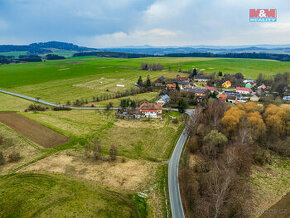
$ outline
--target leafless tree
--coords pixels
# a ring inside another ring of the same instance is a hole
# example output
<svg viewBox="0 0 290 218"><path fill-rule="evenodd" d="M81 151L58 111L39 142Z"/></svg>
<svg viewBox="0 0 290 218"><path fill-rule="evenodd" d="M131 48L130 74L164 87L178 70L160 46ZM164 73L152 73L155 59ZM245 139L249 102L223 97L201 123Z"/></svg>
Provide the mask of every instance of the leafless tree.
<svg viewBox="0 0 290 218"><path fill-rule="evenodd" d="M201 107L197 107L193 113L191 114L188 122L186 126L186 131L188 135L195 135L197 128L197 124L199 123L200 117L202 113L202 109Z"/></svg>

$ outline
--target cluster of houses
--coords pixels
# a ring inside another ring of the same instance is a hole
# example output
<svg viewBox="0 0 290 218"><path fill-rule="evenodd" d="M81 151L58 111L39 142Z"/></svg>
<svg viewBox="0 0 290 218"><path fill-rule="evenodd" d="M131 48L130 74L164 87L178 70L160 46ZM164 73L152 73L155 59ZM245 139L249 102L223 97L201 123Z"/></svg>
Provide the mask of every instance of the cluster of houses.
<svg viewBox="0 0 290 218"><path fill-rule="evenodd" d="M237 87L232 87L231 81L224 81L220 87L216 87L208 86L207 85L211 78L206 76L196 76L192 79L186 77L182 77L178 76L174 79L166 79L163 75L154 82L153 84L154 87L158 87L162 90L159 97L155 103L143 103L138 110L121 111L123 112L118 114L119 117L127 117L136 119L140 119L141 117L152 118L158 118L162 117L162 108L170 102L169 92L173 90L176 90L193 94L198 102L202 101L207 98L209 94L214 93L217 98L221 101L229 102L235 104L241 102L245 102L252 101L257 102L262 94L266 91L272 88L263 84L258 87L254 80L247 79L243 80L242 85ZM290 100L290 96L284 96L283 100L288 101Z"/></svg>

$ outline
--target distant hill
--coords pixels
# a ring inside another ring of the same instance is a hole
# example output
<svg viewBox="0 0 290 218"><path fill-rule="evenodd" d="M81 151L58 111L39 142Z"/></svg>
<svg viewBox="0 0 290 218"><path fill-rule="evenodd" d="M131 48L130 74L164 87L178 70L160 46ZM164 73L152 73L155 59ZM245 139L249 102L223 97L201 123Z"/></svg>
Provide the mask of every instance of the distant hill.
<svg viewBox="0 0 290 218"><path fill-rule="evenodd" d="M110 51L128 53L140 54L155 55L165 55L173 53L208 53L208 52L216 54L239 53L260 53L283 54L290 54L290 45L280 46L266 46L260 45L262 46L236 46L238 47L232 46L205 46L171 47L134 47L112 48L105 48L100 50L106 51Z"/></svg>
<svg viewBox="0 0 290 218"><path fill-rule="evenodd" d="M97 51L97 49L77 46L71 43L60 42L54 41L49 41L51 42L47 42L33 43L29 45L0 45L0 55L11 56L19 56L20 54L35 55L43 55L47 54L52 53L59 55L67 56L71 56L75 53L80 52Z"/></svg>

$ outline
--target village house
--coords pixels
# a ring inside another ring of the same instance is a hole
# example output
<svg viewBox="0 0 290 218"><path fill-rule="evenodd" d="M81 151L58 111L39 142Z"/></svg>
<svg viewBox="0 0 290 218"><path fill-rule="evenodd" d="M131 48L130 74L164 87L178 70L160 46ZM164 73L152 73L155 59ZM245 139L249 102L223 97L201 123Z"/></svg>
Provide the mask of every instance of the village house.
<svg viewBox="0 0 290 218"><path fill-rule="evenodd" d="M219 100L226 102L224 101L226 101L228 96L225 94L220 94L219 96Z"/></svg>
<svg viewBox="0 0 290 218"><path fill-rule="evenodd" d="M167 95L163 95L163 97L162 95L158 101L156 101L156 103L161 104L162 104L162 106L169 102L170 101L170 97Z"/></svg>
<svg viewBox="0 0 290 218"><path fill-rule="evenodd" d="M185 82L189 82L189 78L185 77L177 77L177 82L181 82L179 83Z"/></svg>
<svg viewBox="0 0 290 218"><path fill-rule="evenodd" d="M203 76L194 76L194 82L201 82L206 83L211 79L209 77Z"/></svg>
<svg viewBox="0 0 290 218"><path fill-rule="evenodd" d="M250 94L251 94L252 91L251 88L241 87L236 87L236 92L243 94L247 94L245 95Z"/></svg>
<svg viewBox="0 0 290 218"><path fill-rule="evenodd" d="M162 104L154 103L143 103L140 107L140 111L141 117L154 118L156 118L161 117L162 113Z"/></svg>
<svg viewBox="0 0 290 218"><path fill-rule="evenodd" d="M183 90L188 92L195 93L193 94L197 97L202 97L200 98L206 97L206 96L208 92L209 91L205 89L191 88L187 88Z"/></svg>
<svg viewBox="0 0 290 218"><path fill-rule="evenodd" d="M227 96L227 101L231 103L236 104L237 102L237 96L229 95L231 96Z"/></svg>
<svg viewBox="0 0 290 218"><path fill-rule="evenodd" d="M168 84L167 85L167 89L172 90L172 89L176 89L176 83L170 83ZM180 84L178 84L179 88L182 89L183 89L182 85Z"/></svg>
<svg viewBox="0 0 290 218"><path fill-rule="evenodd" d="M231 87L231 82L229 81L225 81L222 85L222 87L227 88Z"/></svg>
<svg viewBox="0 0 290 218"><path fill-rule="evenodd" d="M214 87L206 86L205 89L211 91L209 92L214 92L215 88Z"/></svg>

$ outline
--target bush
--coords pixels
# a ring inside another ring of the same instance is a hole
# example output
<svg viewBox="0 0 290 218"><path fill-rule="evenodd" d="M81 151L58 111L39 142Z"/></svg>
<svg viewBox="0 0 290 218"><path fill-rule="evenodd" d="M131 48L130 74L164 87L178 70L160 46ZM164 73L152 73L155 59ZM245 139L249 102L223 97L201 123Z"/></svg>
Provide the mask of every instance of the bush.
<svg viewBox="0 0 290 218"><path fill-rule="evenodd" d="M0 136L0 144L1 146L4 142L4 140L2 136Z"/></svg>
<svg viewBox="0 0 290 218"><path fill-rule="evenodd" d="M53 107L53 110L56 111L70 111L71 109L67 107L61 106L63 107Z"/></svg>
<svg viewBox="0 0 290 218"><path fill-rule="evenodd" d="M176 118L172 120L173 125L174 124L178 124L179 122L180 121Z"/></svg>
<svg viewBox="0 0 290 218"><path fill-rule="evenodd" d="M116 147L112 145L110 149L110 157L111 161L115 161L116 160L117 152L117 147Z"/></svg>
<svg viewBox="0 0 290 218"><path fill-rule="evenodd" d="M25 111L25 112L32 111L44 111L48 108L46 107L44 107L40 105L33 104L29 105L29 106Z"/></svg>
<svg viewBox="0 0 290 218"><path fill-rule="evenodd" d="M195 153L198 149L199 147L198 140L198 136L194 136L190 137L190 138L188 142L188 146L189 150L191 153Z"/></svg>
<svg viewBox="0 0 290 218"><path fill-rule="evenodd" d="M265 165L266 163L270 164L271 162L271 158L269 152L261 149L258 149L253 155L254 162L257 164L261 166Z"/></svg>
<svg viewBox="0 0 290 218"><path fill-rule="evenodd" d="M5 162L5 158L2 152L0 152L0 165L4 165L6 161Z"/></svg>
<svg viewBox="0 0 290 218"><path fill-rule="evenodd" d="M13 151L8 157L9 162L15 162L19 161L21 157L19 152Z"/></svg>

